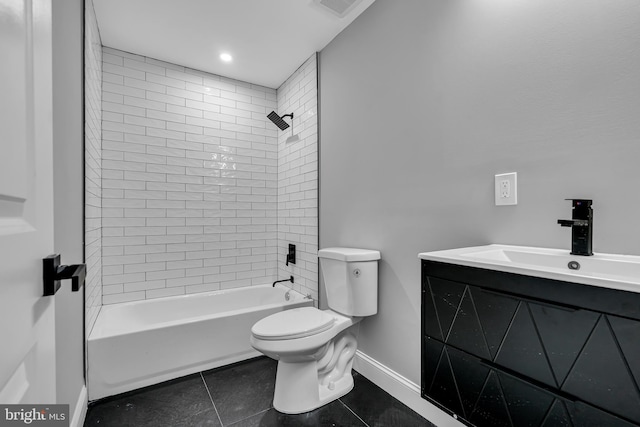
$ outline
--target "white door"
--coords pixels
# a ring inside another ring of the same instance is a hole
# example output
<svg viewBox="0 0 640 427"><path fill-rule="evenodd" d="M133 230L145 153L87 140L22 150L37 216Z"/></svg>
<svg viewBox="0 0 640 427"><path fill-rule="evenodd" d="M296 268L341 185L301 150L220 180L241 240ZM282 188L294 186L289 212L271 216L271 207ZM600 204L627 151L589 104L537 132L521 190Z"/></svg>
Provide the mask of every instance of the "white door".
<svg viewBox="0 0 640 427"><path fill-rule="evenodd" d="M0 0L0 403L55 404L55 353L54 296L43 297L42 259L53 252L52 115L51 0Z"/></svg>

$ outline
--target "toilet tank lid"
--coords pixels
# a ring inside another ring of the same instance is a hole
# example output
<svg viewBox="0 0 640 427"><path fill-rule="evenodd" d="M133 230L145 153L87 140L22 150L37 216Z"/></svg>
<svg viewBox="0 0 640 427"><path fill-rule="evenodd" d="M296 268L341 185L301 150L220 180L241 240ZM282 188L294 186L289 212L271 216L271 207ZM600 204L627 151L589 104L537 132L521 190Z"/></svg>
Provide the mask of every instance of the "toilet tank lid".
<svg viewBox="0 0 640 427"><path fill-rule="evenodd" d="M318 258L327 258L336 260L349 262L360 261L370 261L379 260L381 257L379 251L375 250L336 247L332 248L326 248L318 251Z"/></svg>

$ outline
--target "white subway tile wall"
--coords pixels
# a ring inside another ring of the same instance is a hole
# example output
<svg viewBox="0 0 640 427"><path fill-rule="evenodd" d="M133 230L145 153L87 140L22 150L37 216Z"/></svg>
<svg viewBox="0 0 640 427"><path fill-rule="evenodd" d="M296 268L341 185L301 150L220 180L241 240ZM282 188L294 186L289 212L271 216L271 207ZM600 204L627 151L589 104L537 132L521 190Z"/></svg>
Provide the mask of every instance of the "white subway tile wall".
<svg viewBox="0 0 640 427"><path fill-rule="evenodd" d="M278 111L279 115L294 113L293 127L279 132L278 141L278 263L280 279L293 275L295 279L295 289L305 294L311 294L315 301L318 301L318 177L318 129L317 106L317 58L315 53L277 90ZM296 265L285 266L286 255L289 242L296 245ZM287 143L285 139L297 133L300 139L296 142Z"/></svg>
<svg viewBox="0 0 640 427"><path fill-rule="evenodd" d="M277 278L278 214L278 131L266 118L266 113L277 109L276 91L109 48L103 46L102 125L102 209L103 305L113 303L269 283Z"/></svg>
<svg viewBox="0 0 640 427"><path fill-rule="evenodd" d="M85 259L87 266L87 273L85 285L85 329L88 336L94 324L102 303L102 221L101 208L102 196L101 181L102 177L101 156L101 142L102 52L101 41L94 9L92 0L90 0L85 3L85 48L84 52L85 62Z"/></svg>

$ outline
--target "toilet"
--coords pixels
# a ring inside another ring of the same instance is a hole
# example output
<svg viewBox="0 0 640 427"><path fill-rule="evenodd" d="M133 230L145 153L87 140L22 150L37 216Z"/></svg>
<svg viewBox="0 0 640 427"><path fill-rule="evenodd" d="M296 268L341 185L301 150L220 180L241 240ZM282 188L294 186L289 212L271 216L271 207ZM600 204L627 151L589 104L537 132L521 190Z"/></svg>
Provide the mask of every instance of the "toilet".
<svg viewBox="0 0 640 427"><path fill-rule="evenodd" d="M352 366L357 346L357 325L363 317L377 314L378 286L378 269L379 251L349 248L326 248L318 251L327 297L329 310L320 310L314 307L305 307L286 310L262 319L252 326L250 342L256 350L278 361L273 404L277 411L288 414L298 414L311 411L345 395L353 388Z"/></svg>

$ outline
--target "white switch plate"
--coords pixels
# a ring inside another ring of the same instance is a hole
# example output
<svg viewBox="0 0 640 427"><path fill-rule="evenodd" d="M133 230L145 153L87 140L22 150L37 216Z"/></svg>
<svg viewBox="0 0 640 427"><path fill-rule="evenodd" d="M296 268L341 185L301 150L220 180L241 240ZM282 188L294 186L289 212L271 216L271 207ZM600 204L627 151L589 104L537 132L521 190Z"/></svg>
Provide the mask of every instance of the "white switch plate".
<svg viewBox="0 0 640 427"><path fill-rule="evenodd" d="M495 175L495 206L512 205L517 205L517 175L516 171L511 173L499 174Z"/></svg>

